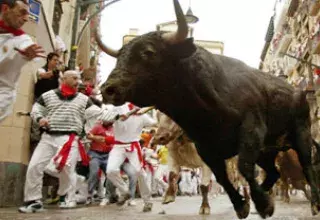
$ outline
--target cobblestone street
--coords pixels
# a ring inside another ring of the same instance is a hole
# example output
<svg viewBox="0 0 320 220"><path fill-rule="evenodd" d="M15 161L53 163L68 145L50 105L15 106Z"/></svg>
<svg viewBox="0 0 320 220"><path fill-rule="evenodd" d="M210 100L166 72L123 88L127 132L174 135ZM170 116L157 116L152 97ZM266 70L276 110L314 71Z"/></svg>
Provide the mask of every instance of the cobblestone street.
<svg viewBox="0 0 320 220"><path fill-rule="evenodd" d="M41 213L31 214L21 214L16 211L18 210L13 208L7 209L0 209L0 219L3 220L119 220L126 219L139 220L137 219L150 220L162 219L171 220L201 220L205 219L208 220L215 219L219 220L224 219L237 219L229 200L225 195L218 196L220 197L210 199L211 203L212 215L203 217L197 214L201 199L200 197L178 197L175 204L163 205L162 206L160 198L154 199L154 205L152 213L144 213L141 211L142 207L142 201L138 199L136 207L131 207L125 206L120 208L115 205L110 205L103 208L98 206L93 206L89 207L81 206L79 208L71 210L60 210L54 206L46 207L45 211ZM309 204L302 196L292 197L292 201L290 204L286 204L282 201L276 200L276 210L274 216L268 219L279 220L299 220L320 219L320 216L312 217L311 214ZM254 208L251 208L251 213L247 219L252 220L261 219L255 212ZM164 208L166 209L164 215L163 212Z"/></svg>

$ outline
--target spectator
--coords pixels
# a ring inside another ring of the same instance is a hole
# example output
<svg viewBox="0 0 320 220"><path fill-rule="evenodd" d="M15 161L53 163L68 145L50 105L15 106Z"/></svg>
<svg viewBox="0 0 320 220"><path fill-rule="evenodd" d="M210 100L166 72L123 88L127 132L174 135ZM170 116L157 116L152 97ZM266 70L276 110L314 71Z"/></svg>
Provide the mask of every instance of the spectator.
<svg viewBox="0 0 320 220"><path fill-rule="evenodd" d="M59 84L60 72L58 68L59 60L59 55L56 53L52 52L48 54L47 59L47 63L42 68L38 69L37 74L37 81L35 85L34 96L35 94L35 99L36 99L46 92L53 89L57 89L59 86Z"/></svg>

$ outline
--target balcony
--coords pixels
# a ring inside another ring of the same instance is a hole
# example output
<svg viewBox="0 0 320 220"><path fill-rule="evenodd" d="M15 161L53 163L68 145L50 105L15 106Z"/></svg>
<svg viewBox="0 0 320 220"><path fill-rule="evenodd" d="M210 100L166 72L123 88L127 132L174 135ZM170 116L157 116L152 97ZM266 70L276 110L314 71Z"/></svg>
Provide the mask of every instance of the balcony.
<svg viewBox="0 0 320 220"><path fill-rule="evenodd" d="M310 5L310 16L316 16L318 14L320 7L320 1L318 0L311 0Z"/></svg>
<svg viewBox="0 0 320 220"><path fill-rule="evenodd" d="M320 31L319 31L313 36L312 41L312 53L315 54L320 54Z"/></svg>
<svg viewBox="0 0 320 220"><path fill-rule="evenodd" d="M292 41L293 37L293 36L291 32L292 31L286 30L285 29L284 33L280 33L276 36L278 37L274 39L273 43L273 47L274 55L277 56L282 57L283 55L288 49Z"/></svg>
<svg viewBox="0 0 320 220"><path fill-rule="evenodd" d="M299 4L299 0L291 0L287 13L288 18L289 17L293 17L298 8Z"/></svg>

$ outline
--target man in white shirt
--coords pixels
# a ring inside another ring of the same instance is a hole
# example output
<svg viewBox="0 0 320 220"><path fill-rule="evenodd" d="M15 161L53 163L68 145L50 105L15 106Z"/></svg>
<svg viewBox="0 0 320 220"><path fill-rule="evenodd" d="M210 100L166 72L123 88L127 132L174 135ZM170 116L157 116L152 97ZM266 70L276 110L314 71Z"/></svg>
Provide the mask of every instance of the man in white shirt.
<svg viewBox="0 0 320 220"><path fill-rule="evenodd" d="M119 205L123 205L125 202L131 198L128 187L121 177L120 172L120 167L127 157L129 162L133 167L135 171L135 174L138 178L138 182L141 196L144 201L144 207L143 211L151 211L152 205L149 201L151 197L151 190L148 186L146 180L146 174L144 173L143 164L143 158L139 142L141 133L143 128L148 126L152 126L156 124L156 121L146 114L135 114L124 120L117 120L114 124L114 130L115 144L113 148L109 154L107 169L107 176L110 181L118 188L121 194L121 197L118 202ZM126 115L129 111L133 111L136 107L129 103L127 103L119 107L115 107L114 111L115 111L120 115Z"/></svg>
<svg viewBox="0 0 320 220"><path fill-rule="evenodd" d="M27 0L4 0L0 2L0 67L0 122L12 112L12 107L15 100L17 83L21 69L27 62L37 57L46 57L41 53L44 53L43 49L34 43L31 38L20 29L28 20L29 10Z"/></svg>

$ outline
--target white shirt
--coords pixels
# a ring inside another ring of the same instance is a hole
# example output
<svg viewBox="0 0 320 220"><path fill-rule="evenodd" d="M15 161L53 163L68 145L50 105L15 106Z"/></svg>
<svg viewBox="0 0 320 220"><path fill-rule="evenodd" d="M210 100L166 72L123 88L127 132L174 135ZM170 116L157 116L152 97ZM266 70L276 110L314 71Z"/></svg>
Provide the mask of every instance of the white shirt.
<svg viewBox="0 0 320 220"><path fill-rule="evenodd" d="M131 115L128 119L124 121L118 120L114 123L114 132L115 140L120 142L127 143L138 141L140 140L140 136L144 127L152 126L156 124L158 122L146 114L142 114L144 115ZM112 111L117 111L118 114L122 115L127 113L130 111L128 105L128 103L125 104L119 107L115 107Z"/></svg>
<svg viewBox="0 0 320 220"><path fill-rule="evenodd" d="M8 33L4 34L0 34L0 90L3 88L9 88L15 90L21 72L21 68L29 61L24 58L21 54L14 50L15 47L22 50L26 48L34 43L29 35L25 34L18 36Z"/></svg>

